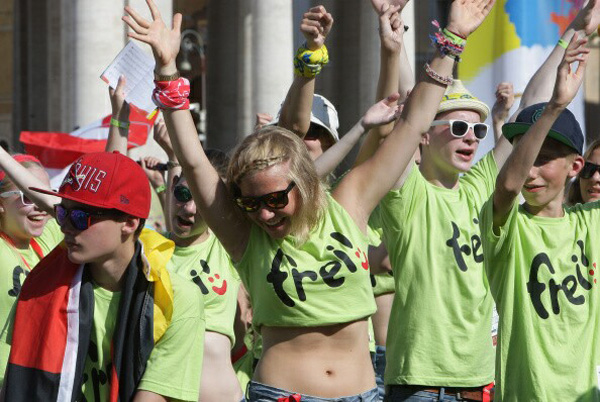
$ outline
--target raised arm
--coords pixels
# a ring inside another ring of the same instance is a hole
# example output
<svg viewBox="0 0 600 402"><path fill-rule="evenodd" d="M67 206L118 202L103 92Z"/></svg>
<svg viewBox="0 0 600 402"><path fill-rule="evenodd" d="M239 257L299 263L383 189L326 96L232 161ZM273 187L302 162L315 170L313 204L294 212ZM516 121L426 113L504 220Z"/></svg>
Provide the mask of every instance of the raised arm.
<svg viewBox="0 0 600 402"><path fill-rule="evenodd" d="M396 0L393 6L381 0L372 0L372 4L379 17L380 51L380 70L376 95L376 99L380 100L397 91L400 93L400 102L404 101L408 93L414 86L414 75L410 66L403 41L404 25L400 13L409 0ZM354 165L359 165L373 155L379 146L382 139L392 131L394 125L388 124L371 129L359 151Z"/></svg>
<svg viewBox="0 0 600 402"><path fill-rule="evenodd" d="M496 162L499 169L503 166L510 153L512 150L512 146L508 140L502 135L502 127L508 117L510 110L514 103L515 97L512 83L504 82L498 85L496 92L496 100L492 108L492 119L495 143L493 151Z"/></svg>
<svg viewBox="0 0 600 402"><path fill-rule="evenodd" d="M107 143L105 148L106 152L118 151L127 156L127 150L129 129L130 119L129 121L130 110L129 106L125 99L124 89L126 82L125 76L120 76L116 88L109 87L109 93L111 104L112 112Z"/></svg>
<svg viewBox="0 0 600 402"><path fill-rule="evenodd" d="M399 97L398 93L394 93L371 107L362 119L358 122L336 143L315 160L315 165L319 177L324 178L334 170L351 150L363 134L367 131L369 127L379 127L394 121L399 117L397 101Z"/></svg>
<svg viewBox="0 0 600 402"><path fill-rule="evenodd" d="M555 82L553 94L551 98L540 117L517 142L511 154L497 177L496 186L493 197L494 221L494 228L498 228L504 224L514 203L526 181L542 147L547 135L555 121L576 95L582 83L589 50L585 46L587 38L578 39L578 35L575 35L569 44L555 75ZM571 71L571 64L577 61L580 62L576 71Z"/></svg>
<svg viewBox="0 0 600 402"><path fill-rule="evenodd" d="M408 99L398 123L373 156L350 172L342 181L332 195L343 205L361 228L366 229L368 217L380 200L393 186L409 164L420 141L422 132L426 132L434 118L440 101L452 74L455 59L440 53L439 48L427 69L428 75L417 84ZM482 23L494 4L494 0L455 0L451 6L447 30L465 39ZM444 50L448 49L440 45Z"/></svg>
<svg viewBox="0 0 600 402"><path fill-rule="evenodd" d="M54 205L60 203L60 198L54 196L41 194L30 190L29 187L41 188L50 190L49 186L32 174L29 170L14 159L10 154L0 147L0 167L17 187L31 200L41 209L53 216L54 216Z"/></svg>
<svg viewBox="0 0 600 402"><path fill-rule="evenodd" d="M550 98L553 92L553 88L556 75L556 70L564 55L566 46L572 38L575 32L581 31L580 36L587 36L593 33L597 28L600 21L600 0L589 0L586 5L582 8L563 34L548 57L532 77L525 89L518 109L513 116L512 121L520 111L527 107L540 102L547 102Z"/></svg>
<svg viewBox="0 0 600 402"><path fill-rule="evenodd" d="M312 106L315 84L315 79L316 73L304 70L304 74L295 66L294 80L288 92L281 109L278 125L296 133L302 138L308 132L310 125L310 117ZM326 55L326 49L323 44L333 25L333 19L323 6L318 6L310 9L304 14L300 28L306 40L305 48L316 55L323 51ZM328 61L322 60L322 65Z"/></svg>
<svg viewBox="0 0 600 402"><path fill-rule="evenodd" d="M160 118L156 120L154 127L153 134L154 139L165 152L168 158L167 167L165 198L163 208L164 213L166 218L165 221L167 232L172 232L171 218L170 220L171 214L173 197L174 181L176 177L181 175L181 167L178 161L172 146L164 120Z"/></svg>
<svg viewBox="0 0 600 402"><path fill-rule="evenodd" d="M239 260L246 248L251 226L236 206L225 185L207 158L203 150L191 115L187 107L187 96L185 92L189 93L189 85L182 80L169 83L160 80L171 79L177 72L175 60L179 50L180 42L181 14L174 14L172 30L167 27L161 17L158 9L152 0L146 0L152 16L152 21L145 20L132 7L125 7L127 14L123 19L134 30L127 35L151 46L156 62L157 86L168 86L172 91L169 97L169 107L163 103L162 107L165 121L175 153L186 177L195 202L207 224L216 235L234 261ZM153 98L162 102L167 100L163 89L158 87Z"/></svg>

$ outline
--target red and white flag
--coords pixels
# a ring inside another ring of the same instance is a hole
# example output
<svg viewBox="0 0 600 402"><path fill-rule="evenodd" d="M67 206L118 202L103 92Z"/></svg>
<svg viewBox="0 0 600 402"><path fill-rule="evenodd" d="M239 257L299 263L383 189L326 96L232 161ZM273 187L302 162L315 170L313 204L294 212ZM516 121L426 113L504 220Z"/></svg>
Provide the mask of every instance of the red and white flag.
<svg viewBox="0 0 600 402"><path fill-rule="evenodd" d="M42 163L50 176L52 188L57 188L73 162L80 156L86 153L104 151L107 141L111 114L86 126L80 128L70 133L21 131L20 140L24 145L26 153L36 156ZM148 116L146 112L130 104L130 123L128 141L128 150L145 144L156 117L158 113L152 113Z"/></svg>

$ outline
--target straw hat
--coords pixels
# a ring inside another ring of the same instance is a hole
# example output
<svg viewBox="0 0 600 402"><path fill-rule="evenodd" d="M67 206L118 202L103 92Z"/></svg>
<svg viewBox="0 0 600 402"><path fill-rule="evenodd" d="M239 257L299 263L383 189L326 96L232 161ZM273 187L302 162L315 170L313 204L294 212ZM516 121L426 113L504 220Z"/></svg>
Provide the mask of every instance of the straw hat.
<svg viewBox="0 0 600 402"><path fill-rule="evenodd" d="M448 86L437 111L437 114L449 111L458 110L472 110L479 113L482 122L485 121L490 112L488 106L470 93L460 80L455 79L452 85Z"/></svg>

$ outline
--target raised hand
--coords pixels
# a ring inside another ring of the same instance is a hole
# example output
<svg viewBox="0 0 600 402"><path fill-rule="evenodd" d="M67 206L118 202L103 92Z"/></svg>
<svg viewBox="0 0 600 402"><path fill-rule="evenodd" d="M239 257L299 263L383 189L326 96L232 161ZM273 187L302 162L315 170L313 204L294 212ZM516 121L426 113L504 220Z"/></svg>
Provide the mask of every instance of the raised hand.
<svg viewBox="0 0 600 402"><path fill-rule="evenodd" d="M324 43L327 36L331 30L333 23L333 17L326 10L324 6L318 6L309 9L304 15L300 25L300 29L306 40L308 50L314 50L319 49Z"/></svg>
<svg viewBox="0 0 600 402"><path fill-rule="evenodd" d="M126 80L125 76L120 76L116 88L109 87L109 94L111 103L112 113L112 117L120 121L125 122L129 122L129 117L130 111L129 104L125 100L124 88L126 84Z"/></svg>
<svg viewBox="0 0 600 402"><path fill-rule="evenodd" d="M391 52L399 52L402 47L402 42L404 31L404 24L399 14L400 6L392 6L386 3L383 3L380 11L379 20L379 32L382 46L387 50Z"/></svg>
<svg viewBox="0 0 600 402"><path fill-rule="evenodd" d="M257 131L264 127L266 125L270 123L273 119L273 117L268 113L256 113L256 120L254 130Z"/></svg>
<svg viewBox="0 0 600 402"><path fill-rule="evenodd" d="M585 37L579 38L579 34L575 33L568 46L561 62L558 67L556 81L553 94L550 103L561 108L566 108L576 95L582 83L587 62L590 50L585 46L589 40ZM571 64L575 62L579 62L576 70L572 71Z"/></svg>
<svg viewBox="0 0 600 402"><path fill-rule="evenodd" d="M162 162L154 157L148 156L141 159L141 165L148 179L154 188L161 186L165 184L164 176L161 172L155 169L156 165Z"/></svg>
<svg viewBox="0 0 600 402"><path fill-rule="evenodd" d="M395 120L399 117L399 107L397 103L399 97L399 93L394 93L374 105L366 112L361 121L362 126L367 130L373 127L389 123Z"/></svg>
<svg viewBox="0 0 600 402"><path fill-rule="evenodd" d="M599 27L600 21L600 0L589 0L585 6L579 12L571 25L575 30L583 30L587 36L591 35Z"/></svg>
<svg viewBox="0 0 600 402"><path fill-rule="evenodd" d="M454 33L466 38L479 27L491 10L496 0L454 0L451 5L448 20L447 29Z"/></svg>
<svg viewBox="0 0 600 402"><path fill-rule="evenodd" d="M156 71L160 74L170 74L176 71L176 67L175 60L180 48L181 30L182 15L178 13L173 16L173 28L169 29L164 22L157 7L152 0L146 0L152 16L152 21L148 21L140 15L129 5L124 8L128 15L121 17L134 32L129 32L128 36L138 40L151 46L156 62Z"/></svg>
<svg viewBox="0 0 600 402"><path fill-rule="evenodd" d="M492 108L492 120L495 122L505 122L508 116L510 110L514 103L515 97L514 93L513 84L508 82L501 82L497 87L496 94L496 100Z"/></svg>
<svg viewBox="0 0 600 402"><path fill-rule="evenodd" d="M383 11L382 12L382 7L384 4L388 4L393 7L397 7L399 8L397 12L400 13L404 8L409 1L410 0L371 0L371 3L375 11L379 15L381 15Z"/></svg>

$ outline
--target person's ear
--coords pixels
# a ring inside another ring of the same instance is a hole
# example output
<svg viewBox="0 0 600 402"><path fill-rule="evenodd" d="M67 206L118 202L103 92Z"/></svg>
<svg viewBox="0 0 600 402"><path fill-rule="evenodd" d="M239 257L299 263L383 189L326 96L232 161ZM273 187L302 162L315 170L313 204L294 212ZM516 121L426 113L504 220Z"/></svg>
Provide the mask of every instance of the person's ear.
<svg viewBox="0 0 600 402"><path fill-rule="evenodd" d="M421 140L420 145L423 146L429 145L430 140L430 136L429 132L428 132L421 134Z"/></svg>
<svg viewBox="0 0 600 402"><path fill-rule="evenodd" d="M127 216L123 222L124 224L121 229L122 234L127 236L133 234L134 234L141 222L140 223L140 218L135 217L131 216Z"/></svg>
<svg viewBox="0 0 600 402"><path fill-rule="evenodd" d="M575 177L582 170L584 166L585 162L584 158L580 155L578 155L573 158L568 176L571 178Z"/></svg>

